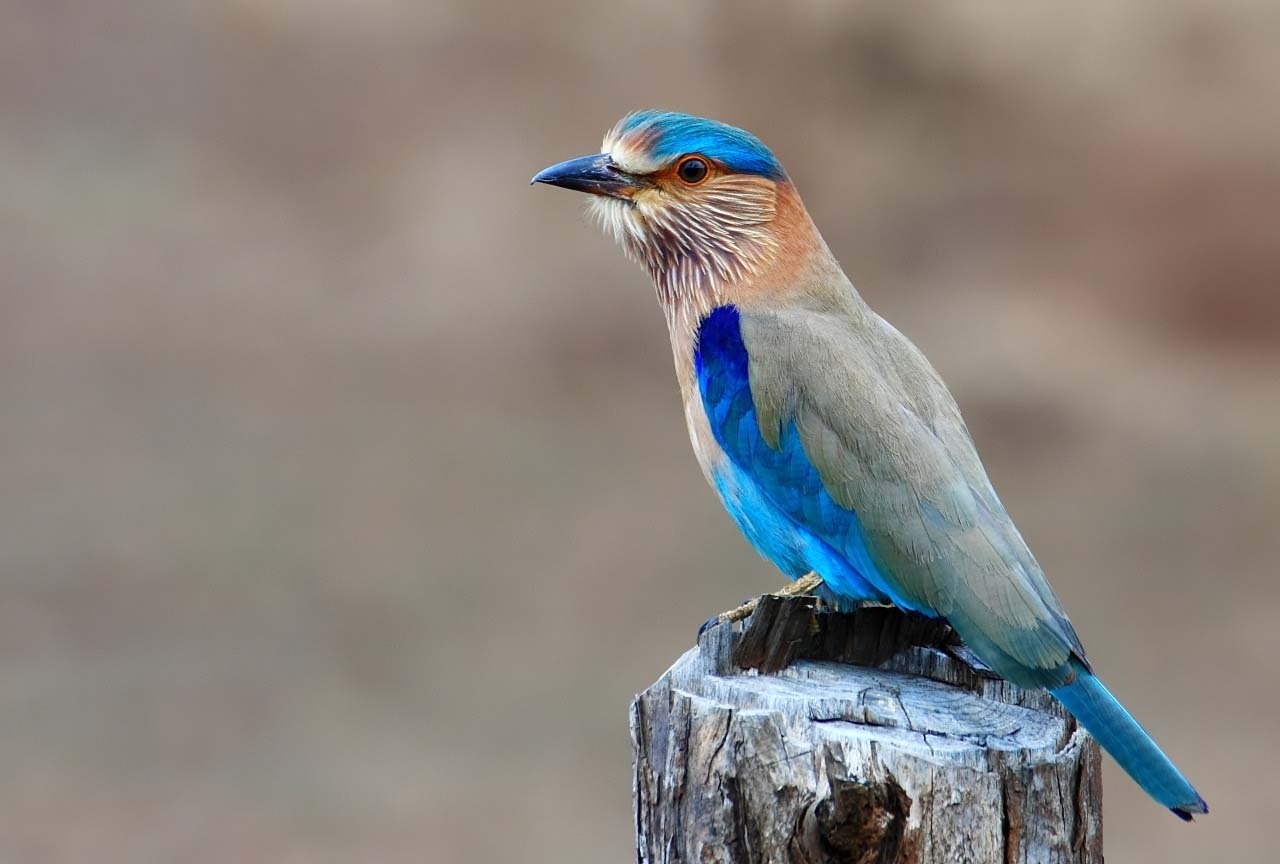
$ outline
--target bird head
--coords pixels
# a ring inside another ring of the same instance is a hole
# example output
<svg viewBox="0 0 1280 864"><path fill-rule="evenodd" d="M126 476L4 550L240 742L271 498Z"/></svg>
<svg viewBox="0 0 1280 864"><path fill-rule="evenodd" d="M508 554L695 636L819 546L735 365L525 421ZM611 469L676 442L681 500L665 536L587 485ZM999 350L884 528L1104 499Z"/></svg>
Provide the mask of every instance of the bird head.
<svg viewBox="0 0 1280 864"><path fill-rule="evenodd" d="M532 182L551 184L591 194L590 209L603 225L651 275L662 299L673 303L707 295L723 296L731 287L751 280L774 262L799 223L812 227L783 168L764 144L751 133L716 121L673 112L641 111L627 115L604 136L602 152L556 164L535 175Z"/></svg>

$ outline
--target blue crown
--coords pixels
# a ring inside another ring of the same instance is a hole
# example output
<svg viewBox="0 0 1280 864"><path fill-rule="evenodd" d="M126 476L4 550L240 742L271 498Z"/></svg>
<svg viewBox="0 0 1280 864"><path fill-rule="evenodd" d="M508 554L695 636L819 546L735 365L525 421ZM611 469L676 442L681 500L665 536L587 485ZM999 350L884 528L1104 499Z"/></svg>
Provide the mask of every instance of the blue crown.
<svg viewBox="0 0 1280 864"><path fill-rule="evenodd" d="M735 172L755 174L781 180L786 176L782 167L767 147L750 132L712 120L674 112L646 110L630 113L619 122L615 134L628 136L637 135L648 139L649 152L658 160L665 161L687 154L697 153L716 161Z"/></svg>

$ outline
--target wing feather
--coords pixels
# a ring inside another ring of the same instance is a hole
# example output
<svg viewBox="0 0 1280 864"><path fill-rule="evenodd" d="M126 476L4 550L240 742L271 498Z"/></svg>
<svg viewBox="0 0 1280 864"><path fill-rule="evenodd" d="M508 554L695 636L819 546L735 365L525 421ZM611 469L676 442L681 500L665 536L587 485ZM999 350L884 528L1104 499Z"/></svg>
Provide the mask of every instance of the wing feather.
<svg viewBox="0 0 1280 864"><path fill-rule="evenodd" d="M953 398L926 359L905 337L870 311L863 322L830 311L799 310L777 313L742 313L741 334L748 358L750 393L760 437L776 451L793 423L804 453L832 501L858 521L873 562L897 593L916 607L944 615L980 655L1006 676L1052 680L1065 671L1071 657L1084 658L1083 648L1060 604L990 484ZM838 544L830 513L816 521L800 500L779 503L815 533ZM738 464L750 474L753 464Z"/></svg>

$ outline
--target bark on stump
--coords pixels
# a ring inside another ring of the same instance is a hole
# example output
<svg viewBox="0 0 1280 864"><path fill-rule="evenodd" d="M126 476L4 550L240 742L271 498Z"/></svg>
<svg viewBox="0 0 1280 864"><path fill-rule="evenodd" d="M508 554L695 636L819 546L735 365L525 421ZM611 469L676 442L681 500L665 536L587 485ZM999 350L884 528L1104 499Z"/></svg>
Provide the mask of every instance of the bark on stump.
<svg viewBox="0 0 1280 864"><path fill-rule="evenodd" d="M1048 694L1023 691L989 673L945 625L891 609L872 608L850 613L819 612L815 598L766 598L748 622L713 626L700 635L698 643L631 705L638 860L644 864L766 862L888 864L1102 862L1100 750Z"/></svg>

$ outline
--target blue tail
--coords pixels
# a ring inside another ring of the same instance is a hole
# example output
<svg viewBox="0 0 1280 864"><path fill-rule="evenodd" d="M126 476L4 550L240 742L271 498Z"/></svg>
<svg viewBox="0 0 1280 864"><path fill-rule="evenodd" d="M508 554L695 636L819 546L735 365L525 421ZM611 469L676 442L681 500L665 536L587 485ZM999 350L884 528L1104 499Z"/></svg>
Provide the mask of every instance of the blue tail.
<svg viewBox="0 0 1280 864"><path fill-rule="evenodd" d="M1099 742L1102 746L1150 796L1184 820L1190 821L1193 814L1209 812L1203 799L1122 705L1115 699L1098 678L1073 661L1077 677L1073 683L1051 690L1053 694Z"/></svg>

